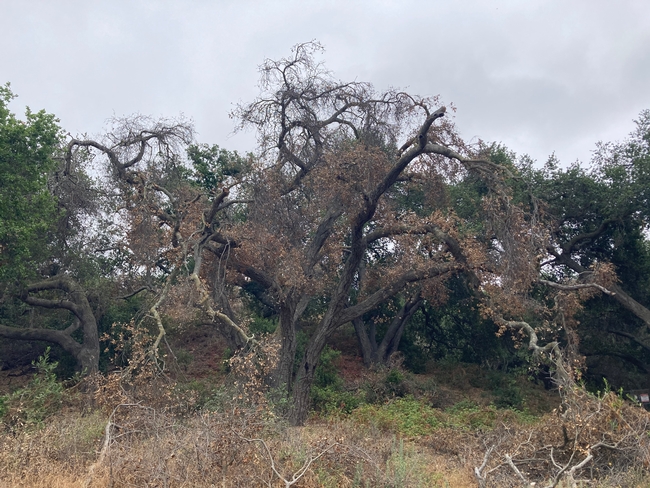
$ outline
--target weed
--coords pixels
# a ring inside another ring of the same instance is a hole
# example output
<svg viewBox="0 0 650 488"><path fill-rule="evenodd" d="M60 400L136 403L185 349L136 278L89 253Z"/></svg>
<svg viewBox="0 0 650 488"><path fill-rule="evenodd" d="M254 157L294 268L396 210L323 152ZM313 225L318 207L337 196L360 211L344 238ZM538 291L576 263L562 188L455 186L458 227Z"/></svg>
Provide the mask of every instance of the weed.
<svg viewBox="0 0 650 488"><path fill-rule="evenodd" d="M496 407L492 405L487 407L481 407L473 402L469 401L462 401L445 411L449 416L446 423L451 427L462 429L478 430L479 429L483 430L493 428L498 416Z"/></svg>
<svg viewBox="0 0 650 488"><path fill-rule="evenodd" d="M279 385L281 386L269 388L265 395L270 410L279 417L284 418L288 415L290 407L290 401L287 395L287 391L286 384Z"/></svg>
<svg viewBox="0 0 650 488"><path fill-rule="evenodd" d="M404 439L397 440L393 438L390 454L386 463L383 487L390 488L413 487L417 488L442 487L447 486L442 476L429 468L428 458L415 450L413 444L406 444Z"/></svg>
<svg viewBox="0 0 650 488"><path fill-rule="evenodd" d="M222 359L220 366L220 373L227 374L231 372L231 365L230 361L233 356L232 350L228 347L226 347L223 354Z"/></svg>
<svg viewBox="0 0 650 488"><path fill-rule="evenodd" d="M0 403L0 412L5 422L13 427L28 427L41 426L44 420L59 410L61 406L64 387L58 380L55 373L58 363L50 361L50 350L48 346L42 356L32 363L37 371L32 380L24 387L5 397Z"/></svg>
<svg viewBox="0 0 650 488"><path fill-rule="evenodd" d="M176 360L179 366L185 366L185 367L191 363L194 359L193 355L190 352L183 349L179 349L175 352Z"/></svg>
<svg viewBox="0 0 650 488"><path fill-rule="evenodd" d="M352 413L353 418L362 423L374 425L381 430L388 430L408 436L418 436L432 434L441 424L438 411L411 397L398 398L383 405L362 405Z"/></svg>

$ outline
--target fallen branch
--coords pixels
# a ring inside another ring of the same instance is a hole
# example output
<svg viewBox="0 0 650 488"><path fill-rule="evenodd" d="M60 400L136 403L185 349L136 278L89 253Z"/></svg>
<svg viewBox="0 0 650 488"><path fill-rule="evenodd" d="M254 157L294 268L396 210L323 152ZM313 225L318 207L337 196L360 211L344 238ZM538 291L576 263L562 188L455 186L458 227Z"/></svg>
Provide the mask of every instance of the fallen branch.
<svg viewBox="0 0 650 488"><path fill-rule="evenodd" d="M284 482L285 488L289 488L300 480L309 469L312 463L334 448L339 443L333 443L315 456L310 455L299 470L292 474L291 480L287 480L278 470L269 447L263 439L259 438L247 438L236 432L234 433L242 439L250 443L258 442L262 444L269 459L273 473L283 482Z"/></svg>

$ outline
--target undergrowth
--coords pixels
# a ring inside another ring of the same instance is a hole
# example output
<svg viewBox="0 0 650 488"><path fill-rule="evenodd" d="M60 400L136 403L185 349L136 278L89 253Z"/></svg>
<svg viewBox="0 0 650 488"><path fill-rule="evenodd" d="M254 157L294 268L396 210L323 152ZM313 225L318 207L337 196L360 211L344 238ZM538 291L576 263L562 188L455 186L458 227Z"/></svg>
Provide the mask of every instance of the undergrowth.
<svg viewBox="0 0 650 488"><path fill-rule="evenodd" d="M36 370L36 374L26 386L8 395L0 397L0 418L5 427L11 430L22 429L30 429L41 426L46 419L57 412L61 408L64 389L63 385L58 379L55 373L58 363L50 361L50 349L49 346L41 357L31 363Z"/></svg>
<svg viewBox="0 0 650 488"><path fill-rule="evenodd" d="M598 473L599 486L647 486L647 433L637 430L648 425L648 413L629 405L624 398L608 391L595 396L576 390L571 410L535 414L467 398L443 408L433 406L439 394L437 383L413 376L396 365L370 372L353 386L342 379L337 368L340 353L326 349L314 393L315 413L305 427L289 427L279 413L288 407L280 389L263 391L259 381L218 383L210 379L178 382L166 376L146 353L135 356L128 367L105 376L91 377L71 391L55 378L47 353L33 365L40 371L25 388L1 398L4 430L0 433L0 486L85 487L143 486L192 487L225 486L290 486L313 487L476 487L475 469L485 463L481 472L488 486L521 486L520 480L503 459L506 454L521 463L549 454L544 446L555 446L553 453L558 462L568 455L560 449L566 435L575 436L578 455L600 438L618 442L623 457L605 451L595 456L591 468ZM249 358L231 362L235 374L265 369L274 356L262 349ZM544 467L531 465L526 472L543 487ZM581 430L569 430L581 424Z"/></svg>

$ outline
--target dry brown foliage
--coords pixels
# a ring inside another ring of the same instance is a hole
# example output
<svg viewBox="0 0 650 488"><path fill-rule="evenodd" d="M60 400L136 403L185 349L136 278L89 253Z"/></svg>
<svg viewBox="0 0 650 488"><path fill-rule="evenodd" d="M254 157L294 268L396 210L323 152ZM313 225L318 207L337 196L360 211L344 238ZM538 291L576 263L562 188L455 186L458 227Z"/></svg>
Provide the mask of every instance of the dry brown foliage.
<svg viewBox="0 0 650 488"><path fill-rule="evenodd" d="M642 467L646 470L650 465L650 439L647 434L650 423L650 415L644 410L623 400L613 392L609 392L600 397L589 394L581 388L576 387L563 393L564 400L561 408L543 418L543 422L529 428L515 429L505 424L483 437L484 449L483 459L476 462L475 473L480 486L512 487L532 484L551 488L560 485L574 487L581 481L623 479L631 470Z"/></svg>
<svg viewBox="0 0 650 488"><path fill-rule="evenodd" d="M432 435L408 437L373 423L362 422L354 416L324 419L312 418L305 427L291 427L276 415L258 380L220 389L208 409L196 410L192 396L180 392L151 361L142 360L137 366L92 380L66 403L66 410L48 420L41 430L0 433L0 486L101 487L134 486L180 487L240 486L353 487L474 487L477 483L475 468L479 470L481 486L508 487L522 486L522 477L543 487L570 475L575 479L601 480L601 486L631 486L647 478L637 468L647 468L650 461L650 414L610 392L597 398L578 388L563 392L563 406L532 424L522 424L513 412L500 410L491 428L487 423L475 428L444 423ZM271 340L266 347L239 356L231 365L241 379L273 369L275 345ZM439 411L441 422L451 417L449 412Z"/></svg>
<svg viewBox="0 0 650 488"><path fill-rule="evenodd" d="M68 486L107 487L130 486L175 487L185 486L202 487L218 486L239 487L289 486L281 477L299 487L341 486L406 487L444 486L467 487L474 485L469 469L411 441L401 442L392 435L359 427L348 422L316 423L303 428L292 428L267 418L264 411L236 408L223 412L204 413L181 419L138 405L121 405L111 417L110 439L107 444L101 436L105 420L95 416L86 421L71 417L54 419L49 427L35 436L22 435L17 438L3 438L0 459L0 486ZM82 441L79 431L91 422L90 442ZM78 452L82 445L87 451Z"/></svg>

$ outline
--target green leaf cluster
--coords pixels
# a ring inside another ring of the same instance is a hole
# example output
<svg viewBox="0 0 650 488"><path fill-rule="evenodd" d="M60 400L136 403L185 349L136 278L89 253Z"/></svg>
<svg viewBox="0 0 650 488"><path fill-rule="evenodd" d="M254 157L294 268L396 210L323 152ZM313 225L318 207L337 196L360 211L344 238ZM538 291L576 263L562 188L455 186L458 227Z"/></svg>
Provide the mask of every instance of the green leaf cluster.
<svg viewBox="0 0 650 488"><path fill-rule="evenodd" d="M187 153L191 163L195 170L194 183L209 191L216 191L227 177L234 177L244 172L248 169L249 162L235 151L230 151L221 148L217 145L197 144L193 144L188 147Z"/></svg>
<svg viewBox="0 0 650 488"><path fill-rule="evenodd" d="M33 112L28 108L25 115L25 120L20 120L9 110L8 105L14 96L8 84L0 88L0 280L25 278L32 270L30 263L37 257L41 257L43 249L47 246L47 231L55 220L57 213L56 200L47 188L47 175L54 170L57 164L55 155L61 144L61 131L54 116L43 111Z"/></svg>
<svg viewBox="0 0 650 488"><path fill-rule="evenodd" d="M64 388L57 378L55 371L58 366L58 362L50 360L50 348L48 347L42 356L32 363L37 372L29 383L24 387L7 396L0 397L0 417L4 417L4 421L14 425L33 427L40 426L46 418L59 411L62 403Z"/></svg>

